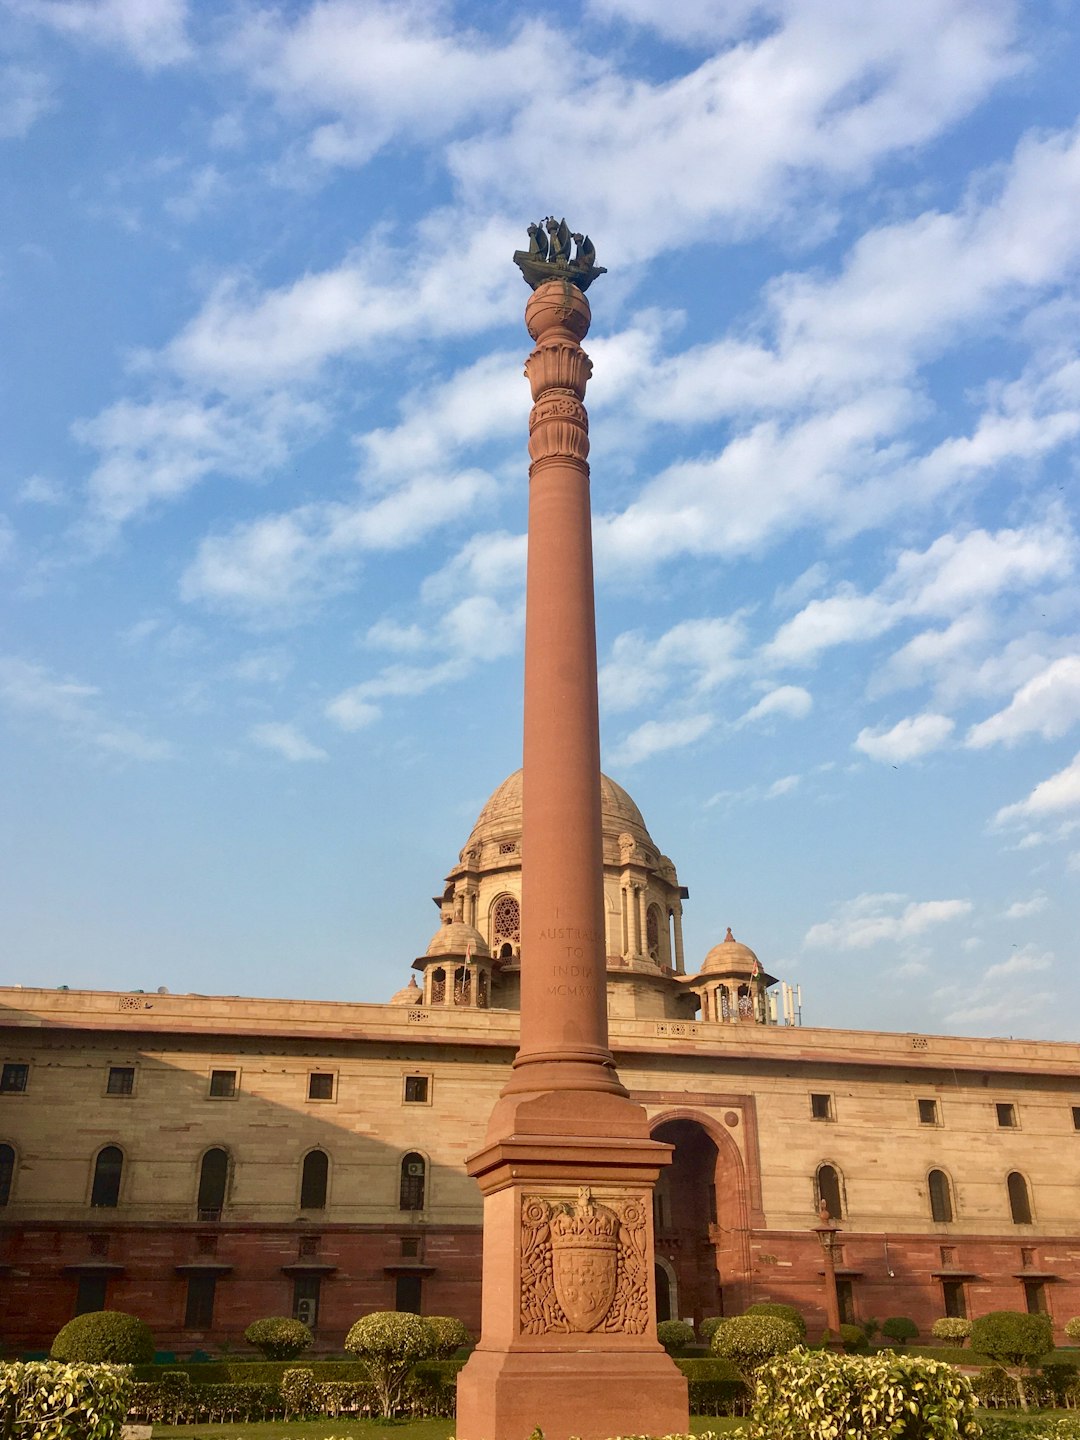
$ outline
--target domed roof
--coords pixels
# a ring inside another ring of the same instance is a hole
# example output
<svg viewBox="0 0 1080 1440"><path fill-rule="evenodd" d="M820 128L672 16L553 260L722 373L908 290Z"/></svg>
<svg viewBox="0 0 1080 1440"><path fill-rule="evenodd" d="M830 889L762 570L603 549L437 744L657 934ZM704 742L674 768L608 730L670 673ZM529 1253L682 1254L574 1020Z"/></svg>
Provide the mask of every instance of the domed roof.
<svg viewBox="0 0 1080 1440"><path fill-rule="evenodd" d="M750 948L735 940L729 926L724 940L712 948L705 957L701 969L701 973L721 973L727 975L745 974L751 976L760 971L761 967L757 956Z"/></svg>
<svg viewBox="0 0 1080 1440"><path fill-rule="evenodd" d="M464 956L468 954L478 957L487 958L490 954L488 944L478 930L460 921L442 925L436 932L427 946L426 956Z"/></svg>
<svg viewBox="0 0 1080 1440"><path fill-rule="evenodd" d="M398 991L391 997L390 1005L414 1005L422 1003L423 993L417 983L415 976L411 976L407 986Z"/></svg>
<svg viewBox="0 0 1080 1440"><path fill-rule="evenodd" d="M502 841L512 836L520 839L522 824L522 795L523 771L519 769L509 776L492 794L482 809L463 850L463 854L496 840ZM628 793L608 776L600 775L602 829L605 836L614 839L627 832L650 847L656 849L638 807Z"/></svg>

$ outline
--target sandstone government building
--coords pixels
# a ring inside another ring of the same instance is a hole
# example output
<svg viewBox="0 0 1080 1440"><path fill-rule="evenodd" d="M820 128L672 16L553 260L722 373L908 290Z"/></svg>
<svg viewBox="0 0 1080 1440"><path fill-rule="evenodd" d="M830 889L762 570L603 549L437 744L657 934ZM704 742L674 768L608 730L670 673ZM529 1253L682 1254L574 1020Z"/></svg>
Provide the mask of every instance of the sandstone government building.
<svg viewBox="0 0 1080 1440"><path fill-rule="evenodd" d="M133 1311L149 1321L160 1347L183 1354L238 1343L253 1318L292 1313L313 1326L319 1350L337 1350L351 1321L373 1308L456 1315L479 1330L481 1199L463 1163L478 1146L516 1047L520 968L521 772L504 781L487 802L439 896L440 924L407 985L384 1004L323 1003L190 995L1 989L0 1166L2 1329L8 1350L41 1351L72 1314L105 1307ZM841 1228L835 1257L842 1318L911 1316L925 1334L935 1318L1008 1308L1049 1312L1057 1329L1080 1310L1080 1045L814 1028L798 1025L786 991L730 933L701 958L684 954L680 914L687 895L629 795L606 777L602 783L610 1033L621 1077L675 1156L654 1197L659 1315L734 1314L755 1300L787 1300L824 1326L823 1255L813 1228L822 1198ZM564 983L576 983L572 935Z"/></svg>

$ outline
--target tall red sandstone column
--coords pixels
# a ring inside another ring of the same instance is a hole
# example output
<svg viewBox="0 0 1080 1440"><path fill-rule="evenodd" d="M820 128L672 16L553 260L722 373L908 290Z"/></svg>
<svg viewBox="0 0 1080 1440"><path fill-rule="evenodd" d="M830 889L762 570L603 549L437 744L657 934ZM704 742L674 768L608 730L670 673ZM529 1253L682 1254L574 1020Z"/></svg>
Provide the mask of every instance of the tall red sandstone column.
<svg viewBox="0 0 1080 1440"><path fill-rule="evenodd" d="M670 1162L671 1148L650 1139L646 1115L620 1084L608 1046L596 658L585 388L592 366L581 346L592 318L583 290L599 272L590 242L551 220L530 230L531 250L514 256L534 291L525 314L536 347L525 364L535 403L530 420L530 489L525 674L521 1040L512 1075L491 1117L484 1149L468 1161L484 1195L483 1329L479 1345L459 1377L457 1431L460 1440L523 1440L539 1425L547 1440L686 1431L687 1383L656 1341L651 1193L661 1166Z"/></svg>

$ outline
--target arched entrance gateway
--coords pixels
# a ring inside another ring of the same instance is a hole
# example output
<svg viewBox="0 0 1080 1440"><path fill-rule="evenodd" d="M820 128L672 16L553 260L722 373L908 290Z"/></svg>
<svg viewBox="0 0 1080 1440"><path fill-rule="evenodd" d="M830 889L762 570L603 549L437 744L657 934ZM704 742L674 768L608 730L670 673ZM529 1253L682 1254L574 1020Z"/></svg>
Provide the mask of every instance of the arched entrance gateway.
<svg viewBox="0 0 1080 1440"><path fill-rule="evenodd" d="M739 1312L747 1301L749 1253L743 1163L732 1138L707 1117L682 1112L659 1117L650 1128L653 1138L675 1146L672 1164L662 1172L654 1193L657 1305L659 1318L683 1318L697 1323L705 1316Z"/></svg>

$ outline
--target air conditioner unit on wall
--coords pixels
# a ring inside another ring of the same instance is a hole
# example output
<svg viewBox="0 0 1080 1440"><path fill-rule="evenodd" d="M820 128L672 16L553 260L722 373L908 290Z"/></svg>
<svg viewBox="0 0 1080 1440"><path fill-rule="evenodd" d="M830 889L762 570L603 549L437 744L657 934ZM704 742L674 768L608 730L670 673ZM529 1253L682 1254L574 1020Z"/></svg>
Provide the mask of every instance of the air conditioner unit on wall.
<svg viewBox="0 0 1080 1440"><path fill-rule="evenodd" d="M296 1305L296 1319L310 1328L314 1326L316 1315L316 1303L314 1299L304 1298L298 1301Z"/></svg>

